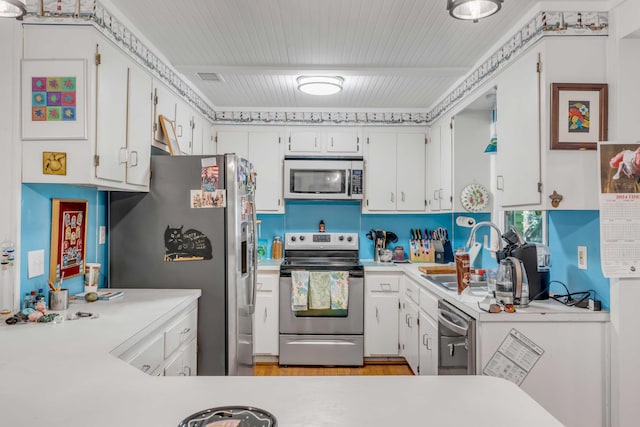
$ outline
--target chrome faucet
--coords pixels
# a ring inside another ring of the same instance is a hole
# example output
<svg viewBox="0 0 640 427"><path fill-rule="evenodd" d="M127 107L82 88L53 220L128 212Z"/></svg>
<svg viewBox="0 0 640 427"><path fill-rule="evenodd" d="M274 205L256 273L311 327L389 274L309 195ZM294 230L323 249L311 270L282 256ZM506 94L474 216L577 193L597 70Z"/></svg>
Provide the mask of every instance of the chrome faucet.
<svg viewBox="0 0 640 427"><path fill-rule="evenodd" d="M475 235L477 229L483 226L489 226L496 230L498 234L499 244L499 249L502 250L504 249L504 245L502 239L502 233L498 226L491 222L487 221L483 221L477 223L471 230L469 238L465 246L465 250L469 250L474 242L475 244Z"/></svg>

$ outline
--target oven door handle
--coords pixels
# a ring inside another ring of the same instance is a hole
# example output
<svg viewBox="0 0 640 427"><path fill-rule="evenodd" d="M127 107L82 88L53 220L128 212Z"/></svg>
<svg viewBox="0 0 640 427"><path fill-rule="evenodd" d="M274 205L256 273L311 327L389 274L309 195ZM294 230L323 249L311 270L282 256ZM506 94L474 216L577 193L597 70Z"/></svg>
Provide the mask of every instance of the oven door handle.
<svg viewBox="0 0 640 427"><path fill-rule="evenodd" d="M439 309L438 312L438 321L445 326L456 333L461 336L466 336L468 332L469 326L468 322L463 318L455 313Z"/></svg>

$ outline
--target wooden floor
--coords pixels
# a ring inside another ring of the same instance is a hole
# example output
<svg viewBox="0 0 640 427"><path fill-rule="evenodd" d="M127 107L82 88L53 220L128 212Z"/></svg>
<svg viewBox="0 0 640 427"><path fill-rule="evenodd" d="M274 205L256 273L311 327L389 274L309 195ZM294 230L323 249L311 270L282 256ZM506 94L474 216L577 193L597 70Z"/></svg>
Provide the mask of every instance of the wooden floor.
<svg viewBox="0 0 640 427"><path fill-rule="evenodd" d="M274 363L257 363L254 372L256 376L350 376L348 375L361 376L390 375L414 375L407 364L398 364L394 363L368 364L362 367L334 367L312 366L280 366Z"/></svg>

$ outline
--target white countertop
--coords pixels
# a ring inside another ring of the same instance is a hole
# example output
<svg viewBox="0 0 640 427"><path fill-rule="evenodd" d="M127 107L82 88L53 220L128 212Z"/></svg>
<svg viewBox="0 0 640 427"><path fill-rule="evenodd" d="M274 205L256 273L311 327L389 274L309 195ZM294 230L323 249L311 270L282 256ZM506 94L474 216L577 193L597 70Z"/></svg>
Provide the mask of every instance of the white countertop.
<svg viewBox="0 0 640 427"><path fill-rule="evenodd" d="M379 263L371 262L371 264L364 264L366 271L400 271L407 274L425 288L440 298L444 299L478 320L490 322L555 322L559 321L594 322L609 322L609 312L605 311L594 312L587 309L566 306L553 299L543 300L535 300L526 308L516 307L516 313L487 313L479 308L478 303L484 299L487 293L480 291L467 291L459 295L454 291L448 290L424 278L418 267L423 264L402 263L398 264L388 263Z"/></svg>
<svg viewBox="0 0 640 427"><path fill-rule="evenodd" d="M517 386L506 380L484 376L438 377L398 376L372 377L153 377L145 374L109 353L126 341L136 341L153 322L167 320L199 297L199 291L143 290L127 289L121 301L72 304L69 310L99 313L99 318L68 321L58 325L34 323L0 327L0 340L3 350L0 356L0 375L3 385L0 389L1 424L9 426L38 425L69 427L90 425L101 427L175 426L189 415L208 408L229 405L250 405L272 412L281 427L324 426L332 427L418 425L493 427L506 419L513 426L562 426L559 422ZM496 402L500 402L500 411L496 411Z"/></svg>

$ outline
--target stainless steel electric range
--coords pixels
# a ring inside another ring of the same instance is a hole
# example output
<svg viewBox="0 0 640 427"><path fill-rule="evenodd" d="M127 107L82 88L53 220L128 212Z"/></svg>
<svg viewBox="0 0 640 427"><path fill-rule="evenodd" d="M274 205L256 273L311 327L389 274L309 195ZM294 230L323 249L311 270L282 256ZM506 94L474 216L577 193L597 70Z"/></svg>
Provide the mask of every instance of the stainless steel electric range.
<svg viewBox="0 0 640 427"><path fill-rule="evenodd" d="M280 332L279 365L362 366L364 358L363 319L364 309L364 269L359 260L358 250L359 246L358 233L285 233L284 260L280 268L279 328ZM312 309L293 311L291 302L292 288L291 272L295 270L318 271L335 271L348 272L348 309L332 310L320 310Z"/></svg>

